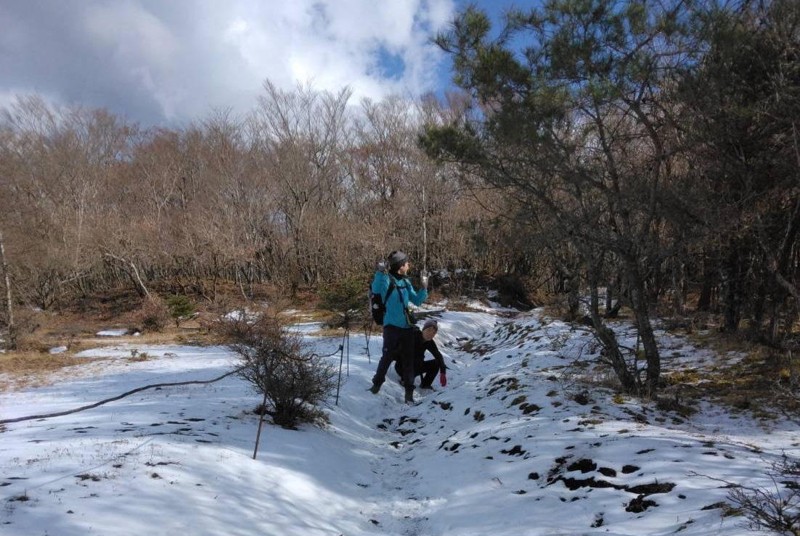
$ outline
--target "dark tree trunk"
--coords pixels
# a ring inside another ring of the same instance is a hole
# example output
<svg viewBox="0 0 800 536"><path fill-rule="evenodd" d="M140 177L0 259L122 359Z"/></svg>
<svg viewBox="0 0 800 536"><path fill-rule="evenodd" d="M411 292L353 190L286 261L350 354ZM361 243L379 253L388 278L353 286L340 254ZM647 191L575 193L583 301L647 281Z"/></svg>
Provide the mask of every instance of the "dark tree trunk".
<svg viewBox="0 0 800 536"><path fill-rule="evenodd" d="M567 320L571 322L575 320L579 317L580 303L579 296L580 298L580 277L578 277L577 273L573 272L573 276L567 280L568 290L568 294L567 298L568 302L568 315Z"/></svg>
<svg viewBox="0 0 800 536"><path fill-rule="evenodd" d="M636 261L632 259L627 262L629 283L630 283L631 300L638 332L641 339L645 355L646 365L646 375L643 394L648 397L653 398L657 395L660 372L660 358L657 342L652 328L648 298L644 281ZM634 372L638 379L638 370Z"/></svg>
<svg viewBox="0 0 800 536"><path fill-rule="evenodd" d="M707 254L704 254L702 261L702 285L696 311L703 312L711 312L713 291L717 284L717 280L715 270L712 269L711 262Z"/></svg>
<svg viewBox="0 0 800 536"><path fill-rule="evenodd" d="M751 320L749 328L749 337L756 341L765 336L771 343L773 338L770 330L765 333L763 328L765 313L766 315L766 298L767 294L766 281L766 274L759 279L758 288L752 302L751 309Z"/></svg>
<svg viewBox="0 0 800 536"><path fill-rule="evenodd" d="M629 369L622 353L615 335L613 331L604 325L602 319L598 313L599 303L599 297L596 284L592 281L591 288L591 301L590 312L592 323L595 333L603 348L605 356L615 373L621 384L622 389L627 393L637 395L638 393L638 386L635 378Z"/></svg>
<svg viewBox="0 0 800 536"><path fill-rule="evenodd" d="M727 258L726 267L724 323L725 331L733 333L737 331L741 316L741 307L742 303L741 288L741 256L738 248L736 244L732 244L731 250Z"/></svg>
<svg viewBox="0 0 800 536"><path fill-rule="evenodd" d="M674 314L681 316L685 313L685 264L680 260L675 260L676 265L673 270L673 306Z"/></svg>
<svg viewBox="0 0 800 536"><path fill-rule="evenodd" d="M5 290L5 301L8 330L8 338L6 345L6 350L16 350L17 346L17 337L11 286L10 281L9 270L5 254L4 240L2 232L0 232L0 269L2 269L2 273Z"/></svg>

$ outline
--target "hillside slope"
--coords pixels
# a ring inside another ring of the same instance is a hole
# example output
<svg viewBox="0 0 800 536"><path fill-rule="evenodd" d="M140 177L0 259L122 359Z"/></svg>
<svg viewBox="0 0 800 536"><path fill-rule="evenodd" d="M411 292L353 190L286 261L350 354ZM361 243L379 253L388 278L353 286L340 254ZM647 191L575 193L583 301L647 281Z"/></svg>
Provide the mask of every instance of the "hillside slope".
<svg viewBox="0 0 800 536"><path fill-rule="evenodd" d="M380 347L380 336L370 338L370 363L363 336L351 335L349 360L345 355L339 406L331 405L329 428L291 431L269 426L263 432L257 460L252 459L257 420L252 410L260 400L243 381L233 376L207 386L186 386L141 393L89 411L52 419L11 424L0 435L0 525L7 534L171 534L181 529L195 534L356 535L469 535L622 534L753 535L740 517L723 515L728 482L771 487L766 470L784 452L797 456L800 450L793 427L775 421L766 425L709 405L690 417L664 413L636 400L615 398L613 392L578 380L605 374L596 370L598 348L589 333L542 317L540 311L507 319L493 313L442 313L438 341L450 368L447 387L418 397L419 405L406 406L393 371L378 396L367 391ZM224 348L115 346L91 351L94 363L48 387L0 394L0 419L81 406L146 384L215 377L231 369L237 358ZM709 355L662 333L666 367L687 367ZM341 339L306 336L319 354L334 354ZM338 365L340 353L328 358Z"/></svg>

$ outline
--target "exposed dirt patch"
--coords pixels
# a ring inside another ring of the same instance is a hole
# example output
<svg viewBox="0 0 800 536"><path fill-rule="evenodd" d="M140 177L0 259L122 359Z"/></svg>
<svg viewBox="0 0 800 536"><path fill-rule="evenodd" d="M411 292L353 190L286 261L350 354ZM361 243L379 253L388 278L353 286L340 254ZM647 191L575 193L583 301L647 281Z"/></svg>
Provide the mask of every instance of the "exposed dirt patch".
<svg viewBox="0 0 800 536"><path fill-rule="evenodd" d="M648 495L660 493L668 493L675 487L675 483L661 483L655 482L653 483L634 486L625 488L627 492L644 495Z"/></svg>
<svg viewBox="0 0 800 536"><path fill-rule="evenodd" d="M596 470L597 466L596 463L589 459L581 459L567 466L567 471L580 471L581 473L585 473Z"/></svg>
<svg viewBox="0 0 800 536"><path fill-rule="evenodd" d="M644 498L644 496L640 496L630 501L625 510L632 513L640 513L651 507L655 507L659 505L654 501Z"/></svg>

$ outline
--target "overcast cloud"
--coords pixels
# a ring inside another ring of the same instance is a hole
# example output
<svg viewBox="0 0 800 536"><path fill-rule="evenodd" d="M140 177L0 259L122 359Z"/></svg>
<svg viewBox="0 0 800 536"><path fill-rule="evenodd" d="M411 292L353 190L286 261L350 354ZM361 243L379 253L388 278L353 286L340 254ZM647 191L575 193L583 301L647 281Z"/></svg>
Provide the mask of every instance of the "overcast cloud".
<svg viewBox="0 0 800 536"><path fill-rule="evenodd" d="M266 78L284 89L299 83L311 83L315 89L336 91L349 84L356 100L367 96L376 100L390 94L417 95L438 88L448 76L441 52L429 42L432 34L446 26L454 14L455 0L224 0L6 0L0 3L0 105L7 105L17 94L36 93L55 103L105 107L119 115L146 125L183 123L206 116L213 109L232 108L236 113L251 110Z"/></svg>

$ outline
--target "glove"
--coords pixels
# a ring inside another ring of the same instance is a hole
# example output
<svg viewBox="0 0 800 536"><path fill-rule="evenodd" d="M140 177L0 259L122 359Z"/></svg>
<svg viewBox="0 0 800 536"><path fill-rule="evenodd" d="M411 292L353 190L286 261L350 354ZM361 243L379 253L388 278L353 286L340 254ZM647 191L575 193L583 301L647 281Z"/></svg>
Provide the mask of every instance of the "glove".
<svg viewBox="0 0 800 536"><path fill-rule="evenodd" d="M375 266L375 270L378 272L386 272L386 262L382 260L377 262Z"/></svg>
<svg viewBox="0 0 800 536"><path fill-rule="evenodd" d="M429 276L427 272L423 271L421 274L420 279L421 286L425 289L428 289L429 280Z"/></svg>
<svg viewBox="0 0 800 536"><path fill-rule="evenodd" d="M442 371L439 376L440 385L445 388L447 384L447 380L446 375L444 371Z"/></svg>

